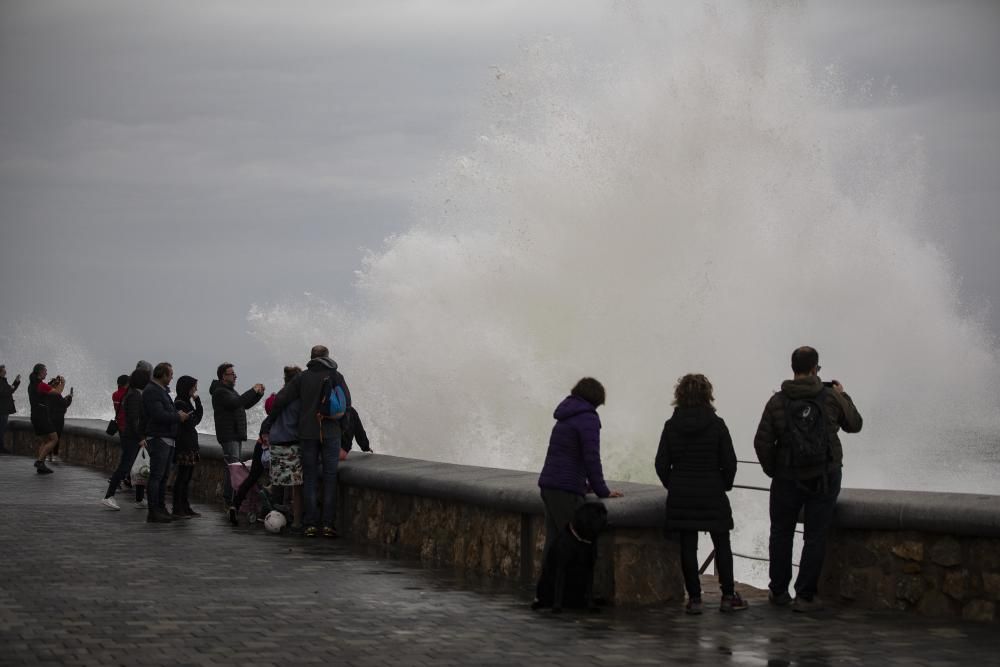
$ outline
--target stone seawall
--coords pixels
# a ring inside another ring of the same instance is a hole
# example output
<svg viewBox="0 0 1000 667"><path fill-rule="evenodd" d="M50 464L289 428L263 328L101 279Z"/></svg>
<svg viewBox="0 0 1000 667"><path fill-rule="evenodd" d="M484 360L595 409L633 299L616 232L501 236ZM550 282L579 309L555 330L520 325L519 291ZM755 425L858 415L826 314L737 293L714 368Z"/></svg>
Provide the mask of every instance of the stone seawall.
<svg viewBox="0 0 1000 667"><path fill-rule="evenodd" d="M820 591L829 600L860 607L995 622L1000 595L1000 496L844 489L839 500ZM391 456L352 454L338 469L338 527L351 541L379 545L393 553L509 579L531 581L538 576L543 538L543 510L534 473L438 463ZM615 482L627 495L607 502L611 527L599 540L595 593L618 605L644 605L684 599L676 546L662 537L663 488L651 485ZM118 462L118 439L103 434L103 423L76 420L67 426L60 449L62 460L111 471ZM196 469L192 494L199 501L221 503L222 452L211 436L202 436L202 462ZM34 451L34 439L25 420L14 419L7 436L8 448L25 457ZM249 457L253 444L246 445L243 454Z"/></svg>

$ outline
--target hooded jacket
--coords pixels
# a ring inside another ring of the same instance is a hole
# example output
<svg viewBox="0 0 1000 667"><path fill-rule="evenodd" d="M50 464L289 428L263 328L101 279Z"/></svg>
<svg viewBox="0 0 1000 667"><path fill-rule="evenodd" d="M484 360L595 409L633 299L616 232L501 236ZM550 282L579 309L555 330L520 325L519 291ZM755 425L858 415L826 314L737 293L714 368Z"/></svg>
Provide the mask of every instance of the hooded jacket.
<svg viewBox="0 0 1000 667"><path fill-rule="evenodd" d="M187 420L178 424L176 443L176 451L199 451L198 434L196 428L203 416L203 408L200 396L197 396L193 399L188 398L191 390L197 382L195 378L185 375L178 379L175 386L177 397L174 402L175 408L179 411L188 412L189 416Z"/></svg>
<svg viewBox="0 0 1000 667"><path fill-rule="evenodd" d="M320 423L316 416L320 405L321 391L325 379L329 377L333 386L340 386L343 390L349 407L351 403L351 396L344 377L337 370L338 366L336 362L328 357L320 357L309 360L306 369L286 384L277 394L270 415L272 423L277 420L280 413L296 400L301 400L301 404L298 423L298 439L303 440L320 440ZM341 425L336 420L328 419L323 421L323 441L331 441L334 437L339 441L341 433Z"/></svg>
<svg viewBox="0 0 1000 667"><path fill-rule="evenodd" d="M142 391L142 398L143 408L146 419L145 429L147 437L154 438L166 438L172 441L177 437L177 427L180 422L180 416L170 396L169 389L160 385L155 381L150 381Z"/></svg>
<svg viewBox="0 0 1000 667"><path fill-rule="evenodd" d="M247 440L247 427L246 410L251 408L263 397L252 388L241 395L235 389L224 384L218 380L213 380L210 386L209 392L212 398L212 403L217 441L221 444L227 442L242 442Z"/></svg>
<svg viewBox="0 0 1000 667"><path fill-rule="evenodd" d="M538 482L539 488L565 491L583 496L591 489L601 498L609 497L610 491L604 479L600 455L600 436L601 422L594 405L580 397L568 396L556 408L553 415L557 421L551 433L545 461Z"/></svg>
<svg viewBox="0 0 1000 667"><path fill-rule="evenodd" d="M725 423L710 406L676 407L672 416L664 425L655 461L656 472L667 492L665 529L669 531L686 530L718 532L731 530L733 526L731 507L726 494L732 487L737 469L737 460L730 434Z"/></svg>
<svg viewBox="0 0 1000 667"><path fill-rule="evenodd" d="M778 439L787 426L785 411L786 401L818 396L825 387L817 375L803 378L787 380L782 383L780 392L774 394L766 404L754 440L755 450L764 472L770 477L795 480L811 479L842 467L843 451L837 432L842 429L847 433L857 433L862 429L863 421L849 395L828 388L823 400L823 412L827 420L827 432L830 440L831 460L827 465L808 469L791 469L788 465L788 456L783 456L778 446Z"/></svg>

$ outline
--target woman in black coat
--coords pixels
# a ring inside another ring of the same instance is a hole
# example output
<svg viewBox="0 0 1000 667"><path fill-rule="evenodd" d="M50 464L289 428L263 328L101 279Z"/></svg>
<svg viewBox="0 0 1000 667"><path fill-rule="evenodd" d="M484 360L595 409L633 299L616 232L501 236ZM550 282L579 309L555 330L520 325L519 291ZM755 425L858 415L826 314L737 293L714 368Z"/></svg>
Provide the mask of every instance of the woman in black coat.
<svg viewBox="0 0 1000 667"><path fill-rule="evenodd" d="M176 517L190 518L202 516L190 506L190 487L195 467L200 460L198 436L196 429L204 414L201 398L197 394L197 379L184 374L176 383L176 391L175 408L189 414L189 418L178 425L175 452L175 461L177 465L177 472L174 484L172 513Z"/></svg>
<svg viewBox="0 0 1000 667"><path fill-rule="evenodd" d="M689 599L686 608L687 613L698 614L702 611L701 591L697 553L698 531L709 531L715 548L715 558L722 594L720 611L726 612L747 609L747 604L734 590L733 560L729 531L734 527L731 508L726 493L732 488L737 468L737 461L730 434L724 421L715 413L713 388L709 380L702 374L688 374L681 378L675 387L673 416L665 423L655 462L656 472L667 491L665 531L679 534L682 570Z"/></svg>

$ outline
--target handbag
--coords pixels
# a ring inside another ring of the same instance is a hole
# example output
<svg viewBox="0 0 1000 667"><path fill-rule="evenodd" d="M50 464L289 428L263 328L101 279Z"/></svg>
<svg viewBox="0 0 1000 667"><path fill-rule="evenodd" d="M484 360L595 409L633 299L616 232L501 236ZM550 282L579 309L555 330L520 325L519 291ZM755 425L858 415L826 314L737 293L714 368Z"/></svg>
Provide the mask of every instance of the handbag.
<svg viewBox="0 0 1000 667"><path fill-rule="evenodd" d="M113 436L118 433L119 429L116 419L112 418L109 422L107 426L106 431L107 435Z"/></svg>

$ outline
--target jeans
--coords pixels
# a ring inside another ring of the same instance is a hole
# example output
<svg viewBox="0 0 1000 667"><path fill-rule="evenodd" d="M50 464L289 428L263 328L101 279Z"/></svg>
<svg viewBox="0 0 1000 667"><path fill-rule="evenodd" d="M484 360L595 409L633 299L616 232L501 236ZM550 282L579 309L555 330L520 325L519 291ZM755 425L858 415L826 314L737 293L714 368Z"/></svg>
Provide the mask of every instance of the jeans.
<svg viewBox="0 0 1000 667"><path fill-rule="evenodd" d="M340 433L328 436L321 442L317 439L304 439L300 441L302 454L303 470L304 525L314 527L318 525L317 491L320 461L322 457L323 478L322 527L334 527L335 519L337 470L339 462Z"/></svg>
<svg viewBox="0 0 1000 667"><path fill-rule="evenodd" d="M226 465L240 461L241 457L241 449L242 443L238 441L228 441L220 443L223 453L223 460ZM228 506L231 502L233 497L233 490L229 476L227 466L223 479L223 496Z"/></svg>
<svg viewBox="0 0 1000 667"><path fill-rule="evenodd" d="M148 501L148 509L149 513L158 512L166 513L165 497L166 493L167 479L170 469L170 464L174 449L159 438L152 438L147 440L147 448L150 459L150 474L147 493Z"/></svg>
<svg viewBox="0 0 1000 667"><path fill-rule="evenodd" d="M701 597L701 588L699 574L700 565L698 561L697 549L698 545L698 531L690 530L679 531L681 564L686 590L690 599L697 599ZM723 595L734 595L735 587L733 569L733 557L730 540L729 530L710 533L715 551L715 559L721 591Z"/></svg>
<svg viewBox="0 0 1000 667"><path fill-rule="evenodd" d="M131 469L139 450L139 441L134 438L127 438L123 436L121 439L121 451L120 460L118 465L110 480L108 489L105 498L114 497L119 485L130 473Z"/></svg>
<svg viewBox="0 0 1000 667"><path fill-rule="evenodd" d="M797 597L812 599L816 594L824 559L827 533L832 521L837 498L841 489L842 471L838 469L823 476L803 481L772 479L770 494L770 516L771 524L769 548L770 568L770 590L776 595L786 593L792 576L792 557L794 533L800 510L804 509L804 544L800 559L799 572L794 585Z"/></svg>
<svg viewBox="0 0 1000 667"><path fill-rule="evenodd" d="M232 506L235 506L238 510L249 493L254 484L259 480L264 471L262 456L263 450L262 445L258 442L255 447L252 459L250 471L247 478L236 491L232 501Z"/></svg>
<svg viewBox="0 0 1000 667"><path fill-rule="evenodd" d="M542 488L541 494L545 510L545 542L543 550L543 563L544 563L552 543L572 520L575 512L585 501L584 497L572 492L554 489Z"/></svg>

